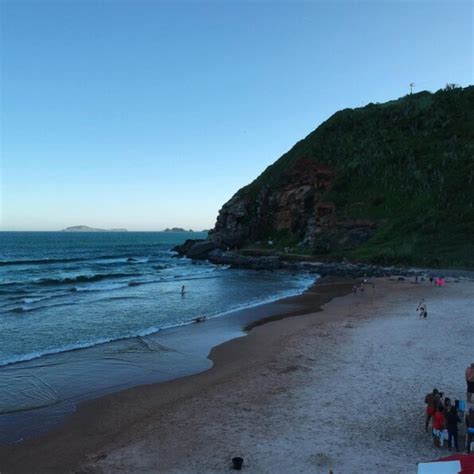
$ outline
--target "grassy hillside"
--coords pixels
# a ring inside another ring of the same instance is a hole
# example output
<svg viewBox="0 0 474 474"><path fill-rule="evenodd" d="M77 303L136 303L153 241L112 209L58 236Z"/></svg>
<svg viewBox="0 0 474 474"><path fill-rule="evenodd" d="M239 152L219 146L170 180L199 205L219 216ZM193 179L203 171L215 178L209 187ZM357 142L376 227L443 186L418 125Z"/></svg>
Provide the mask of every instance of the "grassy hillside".
<svg viewBox="0 0 474 474"><path fill-rule="evenodd" d="M335 114L263 172L256 180L238 192L238 196L258 197L260 190L278 187L282 174L299 158L306 157L334 167L338 173L331 189L323 196L323 200L336 203L338 217L365 218L378 220L381 224L375 235L363 245L343 255L356 259L384 263L474 267L474 86L439 91L434 94L423 92L382 104L370 104L362 108L341 110Z"/></svg>

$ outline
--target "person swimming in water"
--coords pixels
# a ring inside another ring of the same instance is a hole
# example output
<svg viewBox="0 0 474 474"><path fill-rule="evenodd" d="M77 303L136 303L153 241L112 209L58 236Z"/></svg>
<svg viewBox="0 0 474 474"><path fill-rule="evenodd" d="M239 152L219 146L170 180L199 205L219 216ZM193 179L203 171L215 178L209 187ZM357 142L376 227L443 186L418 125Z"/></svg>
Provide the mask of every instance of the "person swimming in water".
<svg viewBox="0 0 474 474"><path fill-rule="evenodd" d="M181 294L184 295L185 293L185 285L182 285L181 290Z"/></svg>

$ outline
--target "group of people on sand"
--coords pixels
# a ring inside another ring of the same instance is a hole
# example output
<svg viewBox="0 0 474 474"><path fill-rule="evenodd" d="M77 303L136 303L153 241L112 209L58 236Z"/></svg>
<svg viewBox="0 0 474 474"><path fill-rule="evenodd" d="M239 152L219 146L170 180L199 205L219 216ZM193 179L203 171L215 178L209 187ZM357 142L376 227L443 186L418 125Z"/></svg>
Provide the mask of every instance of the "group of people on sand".
<svg viewBox="0 0 474 474"><path fill-rule="evenodd" d="M430 284L433 284L437 286L443 286L447 283L446 282L445 278L443 276L439 277L430 276L428 280L429 280ZM425 282L425 277L423 276L419 277L418 275L415 275L415 283Z"/></svg>
<svg viewBox="0 0 474 474"><path fill-rule="evenodd" d="M428 431L430 420L432 423L432 429L433 439L436 446L442 445L445 438L448 442L448 447L450 451L453 445L458 452L459 450L458 435L458 425L464 421L466 428L466 448L468 453L470 453L471 443L474 442L474 406L472 398L474 393L474 363L472 363L466 369L465 376L467 387L467 404L462 400L456 400L452 402L451 398L447 397L436 388L425 397L426 409L425 430Z"/></svg>
<svg viewBox="0 0 474 474"><path fill-rule="evenodd" d="M363 294L365 294L366 290L370 287L372 288L372 294L375 294L375 283L373 282L369 282L366 275L364 275L364 277L362 281L358 284L354 284L352 288L353 294L357 295L358 293Z"/></svg>

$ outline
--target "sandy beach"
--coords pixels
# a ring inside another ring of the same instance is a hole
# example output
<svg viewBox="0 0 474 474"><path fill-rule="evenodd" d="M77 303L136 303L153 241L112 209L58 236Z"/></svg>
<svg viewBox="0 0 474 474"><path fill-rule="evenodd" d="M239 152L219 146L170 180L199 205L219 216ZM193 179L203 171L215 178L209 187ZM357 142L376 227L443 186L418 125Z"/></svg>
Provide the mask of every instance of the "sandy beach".
<svg viewBox="0 0 474 474"><path fill-rule="evenodd" d="M448 452L434 447L423 428L424 396L436 386L452 398L465 398L464 368L474 360L472 303L474 283L449 279L446 286L441 288L406 280L377 279L375 295L370 288L362 296L350 293L351 281L322 281L300 298L305 302L306 314L270 321L253 328L246 337L236 338L213 349L210 356L214 364L207 372L160 384L141 386L86 403L59 428L46 435L16 445L0 447L0 472L65 472L98 473L127 472L227 472L232 456L243 456L246 472L378 473L415 473L417 462L433 460ZM421 297L427 298L428 320L420 320L415 310ZM311 305L317 310L318 301L324 303L323 311L310 311Z"/></svg>

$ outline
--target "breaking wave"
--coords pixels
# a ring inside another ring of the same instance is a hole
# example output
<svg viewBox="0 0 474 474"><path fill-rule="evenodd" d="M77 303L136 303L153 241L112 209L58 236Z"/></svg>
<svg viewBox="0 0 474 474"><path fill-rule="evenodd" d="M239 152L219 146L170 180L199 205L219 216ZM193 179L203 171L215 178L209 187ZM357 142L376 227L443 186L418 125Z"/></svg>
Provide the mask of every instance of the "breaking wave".
<svg viewBox="0 0 474 474"><path fill-rule="evenodd" d="M68 263L81 262L93 260L101 260L114 259L119 258L116 256L104 255L102 256L85 257L69 258L50 258L40 259L8 260L4 260L0 261L0 266L28 265L43 265L61 263Z"/></svg>
<svg viewBox="0 0 474 474"><path fill-rule="evenodd" d="M86 283L99 281L107 279L122 278L141 276L137 273L110 273L108 274L81 275L74 277L68 277L57 279L44 279L37 281L38 284L43 285L60 285L65 284Z"/></svg>

